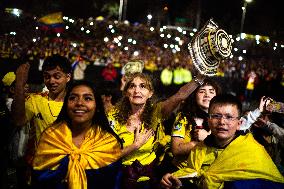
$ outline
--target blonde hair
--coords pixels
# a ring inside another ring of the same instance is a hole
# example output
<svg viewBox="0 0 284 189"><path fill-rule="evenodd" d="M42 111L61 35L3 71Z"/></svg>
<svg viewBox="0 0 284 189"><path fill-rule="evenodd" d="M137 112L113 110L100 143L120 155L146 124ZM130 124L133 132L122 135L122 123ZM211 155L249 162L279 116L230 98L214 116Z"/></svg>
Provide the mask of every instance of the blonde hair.
<svg viewBox="0 0 284 189"><path fill-rule="evenodd" d="M154 88L153 86L151 77L149 75L142 73L135 73L130 75L124 88L123 92L123 96L120 101L116 104L116 109L118 110L115 116L118 121L121 124L125 124L127 121L130 115L131 111L131 106L129 100L129 99L126 95L126 93L132 82L135 78L139 78L145 81L146 88L150 91L154 93ZM146 128L147 127L151 127L151 122L153 110L154 99L154 95L146 101L145 107L142 113L141 118Z"/></svg>

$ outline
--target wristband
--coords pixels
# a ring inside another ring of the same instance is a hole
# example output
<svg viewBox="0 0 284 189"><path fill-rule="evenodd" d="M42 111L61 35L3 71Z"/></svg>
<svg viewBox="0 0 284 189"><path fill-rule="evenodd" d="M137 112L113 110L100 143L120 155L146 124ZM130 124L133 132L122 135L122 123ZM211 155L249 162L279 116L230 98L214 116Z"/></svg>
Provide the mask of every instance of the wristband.
<svg viewBox="0 0 284 189"><path fill-rule="evenodd" d="M203 126L201 125L197 126L194 127L197 129L203 129Z"/></svg>

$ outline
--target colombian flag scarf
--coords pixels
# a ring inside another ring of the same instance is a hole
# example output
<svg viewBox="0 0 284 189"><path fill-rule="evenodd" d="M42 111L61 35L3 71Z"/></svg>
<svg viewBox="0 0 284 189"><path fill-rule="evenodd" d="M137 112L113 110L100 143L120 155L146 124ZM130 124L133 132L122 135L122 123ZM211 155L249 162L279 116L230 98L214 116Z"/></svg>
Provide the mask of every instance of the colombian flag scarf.
<svg viewBox="0 0 284 189"><path fill-rule="evenodd" d="M244 180L253 179L258 179L256 178L277 182L284 183L284 177L280 173L267 152L265 150L263 146L262 146L254 140L253 136L250 133L244 136L240 136L230 143L210 166L207 171L201 170L202 163L204 162L207 150L213 147L209 147L202 143L195 148L190 154L188 160L189 164L192 165L191 168L184 168L172 174L178 178L184 176L197 172L197 177L200 177L201 181L202 188L223 188L224 181Z"/></svg>
<svg viewBox="0 0 284 189"><path fill-rule="evenodd" d="M85 170L88 169L97 169L108 165L116 161L120 158L121 154L121 150L120 145L116 139L112 134L102 131L100 127L93 127L88 130L85 136L85 138L80 148L75 146L72 141L72 134L69 128L66 123L62 123L48 128L44 131L41 137L36 153L33 163L34 170L42 170L49 169L54 170L58 167L61 160L67 155L69 155L69 159L68 170L66 177L70 189L87 189L87 180Z"/></svg>

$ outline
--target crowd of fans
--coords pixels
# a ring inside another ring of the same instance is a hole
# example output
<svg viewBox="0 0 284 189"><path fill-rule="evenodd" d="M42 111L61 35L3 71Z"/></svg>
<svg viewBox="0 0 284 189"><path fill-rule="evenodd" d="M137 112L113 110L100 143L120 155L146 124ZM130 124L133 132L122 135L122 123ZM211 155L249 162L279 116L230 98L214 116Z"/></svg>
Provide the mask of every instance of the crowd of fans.
<svg viewBox="0 0 284 189"><path fill-rule="evenodd" d="M48 124L41 121L43 129L37 135L36 144L41 144L35 158L33 168L39 185L49 179L56 181L54 186L69 184L76 189L76 183L69 175L68 180L64 179L66 174L73 174L80 179L80 186L87 182L88 178L105 174L104 170L93 175L88 173L88 169L95 170L104 167L103 163L99 167L77 165L77 156L83 152L79 150L73 154L73 142L79 149L87 137L81 137L85 131L75 128L87 125L88 129L93 126L94 119L99 120L100 127L111 135L113 144L119 148L119 144L128 144L109 163L107 167L115 162L119 164L118 157L124 157L123 164L127 169L127 177L122 179L126 186L136 188L137 184L129 171L141 166L143 171L134 177L142 183L147 181L139 178L145 173L155 185L159 184L157 180L152 180L153 165L158 162L153 159L166 160L173 157L167 145L170 145L171 137L181 137L172 135L170 130L180 132L183 127L185 133L190 128L190 141L197 145L204 140L204 148L211 148L208 140L219 153L226 150L228 144L239 145L240 139L251 145L247 150L259 152L264 163L259 178L276 182L283 182L283 139L283 113L271 114L264 108L269 102L283 101L284 91L284 67L281 47L275 48L275 44L264 42L258 44L253 41L243 39L235 41L231 58L221 61L216 76L206 79L195 70L187 47L187 45L198 30L171 26L153 27L139 23L133 23L91 18L87 20L63 17L64 24L55 27L38 25L37 18L29 16L16 17L2 12L3 26L0 30L0 61L3 92L15 103L7 110L15 118L15 113L19 113L18 118L7 122L12 125L21 121L20 127L25 124L24 114L31 113L23 103L25 95L29 96L25 103L35 103L32 99L37 97L37 102L30 109L38 106L51 115ZM57 165L50 170L43 166L40 157L46 156L45 147L54 148L47 140L54 139L59 141L55 150L65 149L60 143L63 137L54 136L46 127L52 123L55 130L71 137L63 139L65 143L72 146L62 156L62 160L54 159ZM129 77L124 87L121 87L124 77L121 68L130 61L138 61L144 65L143 72L150 73L154 80L143 73L137 73ZM216 122L233 122L230 139L220 148L217 143L222 135L216 127ZM99 97L90 84L84 81L71 87L68 91L65 87L72 79L92 81L104 94ZM176 175L166 174L161 182L165 188L180 183ZM96 112L81 124L79 117L84 114L84 109L78 109L81 103L86 103L91 112ZM241 119L251 121L246 129L242 129L241 122L234 122L241 117L241 101L248 114ZM60 77L66 77L64 81L60 81L62 86L60 93L55 89L59 86L53 86L51 80L60 80ZM98 119L98 112L103 115L102 102L112 128L107 127L108 123L104 115L102 120ZM31 120L36 119L44 120L47 116L42 116L40 112L32 112ZM68 166L68 160L81 168L86 175L77 173L75 167ZM16 164L17 182L21 182L21 175L25 174L18 168L24 168ZM266 150L254 144L250 131L254 134L255 139L264 146ZM223 93L232 93L229 95L219 96L219 86L215 88L215 81L221 87ZM156 143L161 144L162 153L161 158L156 151ZM162 162L160 171L173 171L166 168L169 164ZM51 103L56 104L56 111L61 119L57 119L53 114L54 110ZM137 97L135 90L144 90L145 96ZM270 154L276 166L270 160L266 162L266 151ZM26 78L30 87L29 91L23 91ZM65 71L60 61L64 62L72 70ZM198 129L206 129L206 136L201 137ZM186 99L196 102L196 111L189 112L195 108ZM156 103L150 101L153 94L159 97ZM184 117L180 119L176 110L184 111ZM9 144L10 140L8 134L2 143ZM97 150L86 145L91 154ZM41 92L39 96L29 95L32 92ZM211 109L208 105L212 97L214 102ZM79 133L79 138L74 137L71 133ZM228 115L229 108L236 115ZM118 95L123 99L116 104ZM217 184L206 181L207 186ZM208 99L197 102L199 97ZM191 148L198 155L198 148ZM161 179L165 172L161 172L158 178ZM29 189L29 181L23 179ZM202 122L195 121L202 116ZM203 127L209 119L209 126ZM263 177L262 171L269 171ZM41 133L45 135L39 142ZM179 110L181 105L187 108ZM227 148L233 152L236 148ZM4 79L8 72L13 72ZM237 173L238 166L233 166ZM3 173L10 171L3 168ZM3 156L2 161L9 159ZM142 105L136 106L140 100ZM272 167L271 171L264 167ZM100 141L90 137L95 142ZM243 174L238 175L243 180ZM56 180L59 174L60 182ZM246 157L246 153L239 157ZM228 167L233 164L227 162ZM32 123L29 127L36 126ZM11 133L12 127L7 132ZM209 173L206 177L211 178Z"/></svg>
<svg viewBox="0 0 284 189"><path fill-rule="evenodd" d="M111 62L118 70L127 62L134 59L144 61L145 70L159 74L163 69L167 67L171 70L182 67L191 71L194 69L188 52L187 45L196 31L186 30L181 28L163 27L159 28L137 23L132 24L127 22L122 22L90 19L86 20L81 19L73 20L69 18L65 18L62 33L56 33L54 28L44 29L38 25L35 18L30 17L18 18L6 14L2 17L7 19L5 28L1 32L1 57L21 60L25 57L36 60L34 64L40 64L37 61L53 54L59 54L67 57L73 62L79 59L89 66L84 71L86 79L99 80L102 78L96 78L91 74L95 66L104 66ZM233 50L233 57L222 62L219 67L218 80L221 80L225 89L238 95L243 100L251 100L246 97L245 93L249 72L254 71L257 75L257 79L253 88L255 100L268 91L277 99L281 96L276 88L283 87L283 57L281 57L282 47L273 51L273 43L262 42L257 45L255 41L247 40L235 41L234 46L238 50ZM242 49L246 50L245 54L241 53Z"/></svg>

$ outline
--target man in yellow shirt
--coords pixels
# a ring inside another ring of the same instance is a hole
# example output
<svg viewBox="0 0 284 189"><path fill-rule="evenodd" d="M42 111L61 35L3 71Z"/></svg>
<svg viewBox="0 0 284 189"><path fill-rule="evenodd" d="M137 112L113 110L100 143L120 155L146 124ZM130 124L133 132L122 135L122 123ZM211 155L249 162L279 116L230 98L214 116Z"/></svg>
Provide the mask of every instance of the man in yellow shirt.
<svg viewBox="0 0 284 189"><path fill-rule="evenodd" d="M14 122L16 126L24 126L29 122L31 126L30 136L34 141L35 146L38 141L40 136L44 129L55 121L60 111L63 104L63 100L65 95L65 89L67 84L71 78L71 64L68 59L62 56L58 55L52 55L54 56L47 57L43 65L43 73L44 83L49 91L47 92L36 93L30 94L26 99L24 93L24 87L26 83L28 78L28 74L30 65L27 63L20 65L16 72L15 93L14 100L12 106L12 113ZM36 137L32 136L34 133Z"/></svg>

